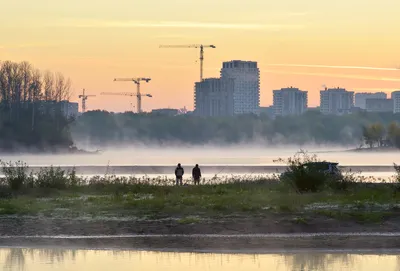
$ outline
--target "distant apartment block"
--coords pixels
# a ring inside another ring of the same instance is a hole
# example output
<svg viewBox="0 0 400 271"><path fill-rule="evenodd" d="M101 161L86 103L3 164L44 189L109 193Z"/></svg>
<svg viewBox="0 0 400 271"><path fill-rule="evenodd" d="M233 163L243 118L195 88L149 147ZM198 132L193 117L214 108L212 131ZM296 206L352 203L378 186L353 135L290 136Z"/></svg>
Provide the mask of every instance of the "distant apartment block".
<svg viewBox="0 0 400 271"><path fill-rule="evenodd" d="M261 115L265 114L266 115L270 118L274 118L275 116L275 110L273 106L263 107L260 106L259 109L259 114Z"/></svg>
<svg viewBox="0 0 400 271"><path fill-rule="evenodd" d="M69 118L73 118L77 117L80 113L79 112L79 104L76 102L70 102L65 100L60 102L54 101L49 101L42 100L34 102L34 106L43 114L49 114L54 116L57 112L60 112L64 117Z"/></svg>
<svg viewBox="0 0 400 271"><path fill-rule="evenodd" d="M383 92L369 93L365 93L356 93L355 96L355 107L358 107L362 109L366 109L366 100L369 99L387 99L387 94Z"/></svg>
<svg viewBox="0 0 400 271"><path fill-rule="evenodd" d="M393 101L393 113L400 113L400 89L399 91L395 91L391 93L391 98Z"/></svg>
<svg viewBox="0 0 400 271"><path fill-rule="evenodd" d="M221 79L234 79L233 96L233 110L234 114L241 114L252 113L257 114L259 110L260 98L260 72L256 62L249 61L233 60L234 61L224 62L221 71Z"/></svg>
<svg viewBox="0 0 400 271"><path fill-rule="evenodd" d="M178 109L166 108L160 108L158 109L153 109L151 112L151 114L159 115L170 116L175 116L179 114L179 110Z"/></svg>
<svg viewBox="0 0 400 271"><path fill-rule="evenodd" d="M354 92L344 89L340 88L333 89L326 89L320 91L320 109L323 114L332 114L336 115L349 114L354 106Z"/></svg>
<svg viewBox="0 0 400 271"><path fill-rule="evenodd" d="M371 112L393 112L394 107L393 106L393 100L391 99L373 98L370 98L366 99L366 111Z"/></svg>
<svg viewBox="0 0 400 271"><path fill-rule="evenodd" d="M302 91L297 88L289 87L291 88L283 88L279 90L273 90L273 104L275 116L299 115L300 115L307 111L308 99L307 91Z"/></svg>
<svg viewBox="0 0 400 271"><path fill-rule="evenodd" d="M234 115L234 80L229 78L208 78L200 82L195 83L195 109L194 114L200 116L230 116Z"/></svg>
<svg viewBox="0 0 400 271"><path fill-rule="evenodd" d="M78 116L79 112L79 104L76 102L62 101L59 103L61 107L61 111L65 117L69 118L73 117L74 118Z"/></svg>

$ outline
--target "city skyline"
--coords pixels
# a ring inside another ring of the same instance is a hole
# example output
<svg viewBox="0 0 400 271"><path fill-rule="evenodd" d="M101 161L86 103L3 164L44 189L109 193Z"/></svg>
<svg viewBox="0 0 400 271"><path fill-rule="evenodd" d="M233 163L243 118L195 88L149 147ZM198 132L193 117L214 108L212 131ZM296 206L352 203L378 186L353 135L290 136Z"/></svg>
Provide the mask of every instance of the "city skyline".
<svg viewBox="0 0 400 271"><path fill-rule="evenodd" d="M239 0L204 1L199 3L156 1L120 1L117 5L110 1L82 1L73 0L62 3L55 3L43 0L31 1L24 0L17 3L10 1L2 4L3 9L8 11L0 19L0 34L8 38L0 40L0 60L28 61L41 70L57 70L72 79L74 95L71 100L75 102L84 87L88 94L99 95L88 101L88 110L101 109L112 111L131 110L131 100L124 97L99 97L100 92L132 92L136 90L134 85L113 83L115 77L150 77L153 81L142 88L142 92L151 93L153 98L143 100L143 109L147 111L156 108L193 108L193 88L199 76L198 49L163 50L158 48L160 44L213 44L218 48L211 50L205 50L204 77L218 77L221 63L235 59L259 62L261 85L261 106L272 105L272 90L292 85L309 91L309 106L319 105L319 92L324 84L330 87L342 87L356 92L375 91L391 92L400 89L399 60L395 59L400 40L395 30L400 21L396 13L400 8L400 2L385 0L375 3L366 3L360 0L348 1L339 0L334 3L324 3L314 0L299 2L291 0L269 3L259 0L255 0L245 5Z"/></svg>

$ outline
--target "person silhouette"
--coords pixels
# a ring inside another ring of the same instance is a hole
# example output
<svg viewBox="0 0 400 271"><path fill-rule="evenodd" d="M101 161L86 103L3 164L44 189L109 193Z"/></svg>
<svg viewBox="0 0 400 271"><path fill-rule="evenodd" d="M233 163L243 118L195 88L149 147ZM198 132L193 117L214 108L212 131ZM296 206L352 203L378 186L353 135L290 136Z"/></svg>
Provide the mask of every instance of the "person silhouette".
<svg viewBox="0 0 400 271"><path fill-rule="evenodd" d="M182 181L184 173L184 169L182 168L180 163L179 162L175 170L176 181L176 185L182 185L183 182Z"/></svg>
<svg viewBox="0 0 400 271"><path fill-rule="evenodd" d="M196 164L194 168L192 170L192 175L194 182L195 185L199 185L200 183L201 175L201 171L198 164Z"/></svg>

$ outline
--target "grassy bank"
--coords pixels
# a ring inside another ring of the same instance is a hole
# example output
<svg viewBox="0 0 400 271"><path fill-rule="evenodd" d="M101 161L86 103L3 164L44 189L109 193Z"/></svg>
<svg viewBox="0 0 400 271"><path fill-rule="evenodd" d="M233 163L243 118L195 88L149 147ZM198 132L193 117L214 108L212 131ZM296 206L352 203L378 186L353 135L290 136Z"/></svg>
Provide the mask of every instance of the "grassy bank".
<svg viewBox="0 0 400 271"><path fill-rule="evenodd" d="M351 189L341 192L335 192L327 190L314 193L296 193L275 180L259 180L259 181L212 185L174 187L140 184L129 184L85 185L73 187L66 189L42 188L33 188L19 191L0 200L0 215L34 215L38 216L70 218L79 217L132 217L144 219L149 218L156 219L172 217L180 218L182 223L191 223L201 219L229 216L262 216L270 214L299 214L299 223L310 214L322 214L328 217L345 219L352 218L361 222L378 221L388 215L396 215L400 207L400 193L396 192L394 184L355 184Z"/></svg>
<svg viewBox="0 0 400 271"><path fill-rule="evenodd" d="M27 167L22 163L15 165L3 163L3 172L6 176L1 180L0 191L0 234L83 234L138 233L257 233L284 232L359 231L400 231L400 195L398 183L368 183L360 182L351 175L344 175L339 179L334 179L319 172L306 171L299 166L305 161L296 159L288 160L288 170L292 179L238 178L220 180L215 179L199 186L173 186L173 181L161 178L152 180L109 176L99 176L88 179L80 178L73 172L65 172L57 168L44 169L34 176L27 174Z"/></svg>

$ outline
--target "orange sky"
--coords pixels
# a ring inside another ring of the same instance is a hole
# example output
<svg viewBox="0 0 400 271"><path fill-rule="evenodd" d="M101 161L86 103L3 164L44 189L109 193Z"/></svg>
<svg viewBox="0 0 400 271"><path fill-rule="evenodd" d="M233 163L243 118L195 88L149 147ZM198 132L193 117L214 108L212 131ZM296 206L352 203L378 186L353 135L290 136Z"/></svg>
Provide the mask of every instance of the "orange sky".
<svg viewBox="0 0 400 271"><path fill-rule="evenodd" d="M268 64L297 64L337 66L362 66L396 68L400 65L398 57L400 38L398 34L400 1L392 0L369 1L355 0L336 0L331 2L312 0L283 0L274 2L262 0L241 1L237 0L205 0L197 2L182 0L121 0L117 1L101 0L70 1L29 0L3 2L0 21L0 59L18 61L27 60L42 70L59 71L73 79L74 101L83 87L91 94L98 94L103 91L119 92L135 91L135 86L127 82L113 82L114 77L151 77L152 81L141 88L143 92L152 94L154 98L143 98L143 110L164 107L180 108L184 106L193 109L193 84L199 77L199 51L195 49L160 49L159 44L214 44L218 48L205 50L205 77L218 77L222 61L237 59L258 61L261 71L261 106L272 103L272 90L288 86L294 86L309 91L309 106L318 105L321 85L325 84L329 87L343 87L360 91L377 88L387 92L400 88L400 70L378 70L272 66ZM135 103L134 99L121 96L98 96L88 101L88 108L118 111L129 110L131 102Z"/></svg>

